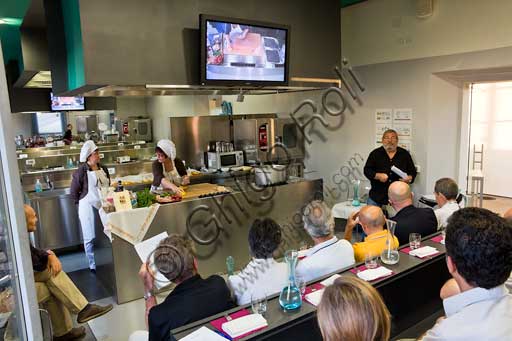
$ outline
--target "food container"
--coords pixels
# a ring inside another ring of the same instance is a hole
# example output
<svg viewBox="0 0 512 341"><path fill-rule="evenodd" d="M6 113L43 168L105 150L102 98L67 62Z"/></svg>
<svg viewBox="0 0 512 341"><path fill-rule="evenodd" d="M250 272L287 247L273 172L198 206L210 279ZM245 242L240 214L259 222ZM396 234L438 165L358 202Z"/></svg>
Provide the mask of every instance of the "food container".
<svg viewBox="0 0 512 341"><path fill-rule="evenodd" d="M288 180L286 165L265 165L263 166L254 168L255 176L255 182L257 186L269 186L271 185L284 183Z"/></svg>

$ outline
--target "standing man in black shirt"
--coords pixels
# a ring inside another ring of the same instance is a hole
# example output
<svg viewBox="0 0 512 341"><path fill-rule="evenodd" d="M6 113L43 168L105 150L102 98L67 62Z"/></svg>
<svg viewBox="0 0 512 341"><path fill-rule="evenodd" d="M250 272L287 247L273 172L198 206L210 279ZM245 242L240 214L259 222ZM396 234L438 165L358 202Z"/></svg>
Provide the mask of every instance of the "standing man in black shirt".
<svg viewBox="0 0 512 341"><path fill-rule="evenodd" d="M389 129L384 132L382 139L382 146L373 150L370 154L366 162L364 169L364 174L371 182L371 187L367 204L381 207L388 204L388 189L390 184L395 181L402 181L411 184L415 179L417 172L411 156L408 151L398 146L398 135L395 130ZM398 175L391 171L393 165L407 174L405 179L400 178Z"/></svg>

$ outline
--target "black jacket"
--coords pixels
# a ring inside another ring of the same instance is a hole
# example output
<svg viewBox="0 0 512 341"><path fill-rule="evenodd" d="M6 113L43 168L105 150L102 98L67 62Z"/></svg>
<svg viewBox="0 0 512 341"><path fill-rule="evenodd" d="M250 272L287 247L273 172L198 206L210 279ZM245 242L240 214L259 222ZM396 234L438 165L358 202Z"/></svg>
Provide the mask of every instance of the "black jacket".
<svg viewBox="0 0 512 341"><path fill-rule="evenodd" d="M215 274L203 280L198 274L181 283L171 292L163 302L151 308L148 318L149 332L149 341L153 341L170 340L171 330L218 313L233 308L235 305L231 298L230 292L223 278Z"/></svg>
<svg viewBox="0 0 512 341"><path fill-rule="evenodd" d="M433 210L430 208L418 208L412 205L410 205L401 209L391 220L396 221L397 225L395 229L395 235L399 241L400 245L407 244L409 243L409 233L417 233L421 234L422 238L437 231L437 220Z"/></svg>
<svg viewBox="0 0 512 341"><path fill-rule="evenodd" d="M87 195L88 191L88 180L87 171L92 170L86 162L80 165L77 170L73 173L71 185L70 190L70 195L75 204L78 204L79 200L83 198ZM102 169L105 173L110 182L109 172L107 168L98 164L98 167Z"/></svg>
<svg viewBox="0 0 512 341"><path fill-rule="evenodd" d="M391 171L393 165L405 172L412 177L411 183L413 182L417 174L414 163L408 151L400 147L398 147L393 159L390 159L384 147L380 147L373 150L368 157L368 158L364 167L364 173L371 183L371 189L369 193L369 197L381 205L385 205L388 204L388 188L391 183L400 179L398 175ZM384 173L388 175L388 180L385 184L378 180L374 179L376 173Z"/></svg>

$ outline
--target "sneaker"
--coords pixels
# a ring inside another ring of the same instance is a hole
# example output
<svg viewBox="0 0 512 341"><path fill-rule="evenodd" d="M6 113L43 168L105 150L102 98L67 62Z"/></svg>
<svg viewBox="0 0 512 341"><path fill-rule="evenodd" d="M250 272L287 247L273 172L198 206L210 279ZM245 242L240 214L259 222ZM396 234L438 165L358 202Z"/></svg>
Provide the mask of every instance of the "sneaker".
<svg viewBox="0 0 512 341"><path fill-rule="evenodd" d="M54 341L58 341L75 340L83 338L86 334L86 332L85 327L81 326L72 329L67 333L61 336L56 337L52 337Z"/></svg>
<svg viewBox="0 0 512 341"><path fill-rule="evenodd" d="M101 306L94 304L88 304L84 309L78 313L77 320L78 323L83 323L87 322L92 319L96 318L105 314L112 310L113 306L110 304L106 306Z"/></svg>

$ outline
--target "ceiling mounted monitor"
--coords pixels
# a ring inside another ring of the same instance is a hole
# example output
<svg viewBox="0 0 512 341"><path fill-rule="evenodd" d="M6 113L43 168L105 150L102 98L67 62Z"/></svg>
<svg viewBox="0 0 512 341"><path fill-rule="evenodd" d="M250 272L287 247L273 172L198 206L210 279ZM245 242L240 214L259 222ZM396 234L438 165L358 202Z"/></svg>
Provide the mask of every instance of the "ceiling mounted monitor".
<svg viewBox="0 0 512 341"><path fill-rule="evenodd" d="M284 25L267 23L241 19L202 15L200 19L201 81L202 85L249 86L282 85L288 85L288 79L290 40L290 28Z"/></svg>
<svg viewBox="0 0 512 341"><path fill-rule="evenodd" d="M58 97L53 95L53 93L50 93L51 101L51 111L62 111L81 110L85 110L84 98L83 96L65 97Z"/></svg>

